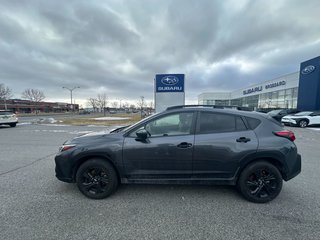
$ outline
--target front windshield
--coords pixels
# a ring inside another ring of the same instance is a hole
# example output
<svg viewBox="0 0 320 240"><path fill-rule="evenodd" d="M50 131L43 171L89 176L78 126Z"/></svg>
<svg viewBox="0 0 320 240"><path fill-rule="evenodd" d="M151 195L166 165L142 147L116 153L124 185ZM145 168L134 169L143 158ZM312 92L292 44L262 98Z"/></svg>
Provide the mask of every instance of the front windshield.
<svg viewBox="0 0 320 240"><path fill-rule="evenodd" d="M307 112L301 112L293 115L296 116L307 116L311 114L313 112L309 112L305 111Z"/></svg>

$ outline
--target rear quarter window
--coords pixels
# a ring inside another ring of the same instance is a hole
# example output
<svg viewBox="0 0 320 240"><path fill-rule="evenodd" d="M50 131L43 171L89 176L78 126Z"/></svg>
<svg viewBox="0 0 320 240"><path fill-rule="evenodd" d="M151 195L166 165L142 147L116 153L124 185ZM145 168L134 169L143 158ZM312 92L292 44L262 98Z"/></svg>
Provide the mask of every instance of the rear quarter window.
<svg viewBox="0 0 320 240"><path fill-rule="evenodd" d="M261 120L255 118L247 117L246 118L246 119L250 128L250 129L254 129L258 127L260 125L261 121Z"/></svg>

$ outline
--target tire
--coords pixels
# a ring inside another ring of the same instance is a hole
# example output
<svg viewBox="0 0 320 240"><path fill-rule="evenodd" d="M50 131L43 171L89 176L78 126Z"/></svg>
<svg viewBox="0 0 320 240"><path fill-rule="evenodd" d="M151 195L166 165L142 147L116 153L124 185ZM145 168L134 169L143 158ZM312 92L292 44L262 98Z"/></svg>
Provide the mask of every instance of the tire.
<svg viewBox="0 0 320 240"><path fill-rule="evenodd" d="M118 178L117 174L115 170L111 164L105 160L101 159L90 159L81 165L78 170L76 174L76 179L77 185L81 193L87 197L93 199L101 199L105 198L109 196L117 189L118 183Z"/></svg>
<svg viewBox="0 0 320 240"><path fill-rule="evenodd" d="M307 120L300 120L299 123L299 127L304 128L308 126L308 124Z"/></svg>
<svg viewBox="0 0 320 240"><path fill-rule="evenodd" d="M16 123L10 123L10 125L9 123L10 127L16 127Z"/></svg>
<svg viewBox="0 0 320 240"><path fill-rule="evenodd" d="M248 200L252 202L259 203L265 203L270 201L274 199L278 196L281 191L283 182L281 174L277 168L269 162L263 161L259 161L250 164L243 170L238 181L237 186L240 191L244 197Z"/></svg>

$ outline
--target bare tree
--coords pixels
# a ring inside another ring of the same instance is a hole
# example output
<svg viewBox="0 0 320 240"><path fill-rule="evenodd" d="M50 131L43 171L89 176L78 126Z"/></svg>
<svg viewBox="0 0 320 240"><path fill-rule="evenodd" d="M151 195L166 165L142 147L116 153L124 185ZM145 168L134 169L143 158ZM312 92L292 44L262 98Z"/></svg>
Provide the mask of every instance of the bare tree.
<svg viewBox="0 0 320 240"><path fill-rule="evenodd" d="M38 103L42 101L42 100L46 98L45 97L44 93L40 90L36 89L26 89L22 94L22 98L29 100L33 102Z"/></svg>
<svg viewBox="0 0 320 240"><path fill-rule="evenodd" d="M98 94L97 99L96 98L97 105L103 113L105 117L106 114L106 108L108 101L107 102L107 97L105 93L101 94Z"/></svg>
<svg viewBox="0 0 320 240"><path fill-rule="evenodd" d="M133 110L136 108L134 104L130 104L130 109Z"/></svg>
<svg viewBox="0 0 320 240"><path fill-rule="evenodd" d="M5 110L7 110L7 107L6 100L10 99L12 96L12 90L8 87L7 87L3 84L1 82L0 87L0 100L3 100L4 102Z"/></svg>
<svg viewBox="0 0 320 240"><path fill-rule="evenodd" d="M40 102L44 99L45 99L45 95L44 94L41 90L35 89L26 89L22 94L22 98L29 100L35 103L36 104ZM36 114L38 114L38 110L36 107Z"/></svg>
<svg viewBox="0 0 320 240"><path fill-rule="evenodd" d="M144 114L143 113L144 104L145 106L144 96L140 96L140 98L138 102L137 103L138 108L140 108L141 117L142 119Z"/></svg>
<svg viewBox="0 0 320 240"><path fill-rule="evenodd" d="M95 98L89 98L87 104L91 107L93 108L93 112L97 112L96 111L98 108L98 100Z"/></svg>
<svg viewBox="0 0 320 240"><path fill-rule="evenodd" d="M148 105L148 110L150 115L151 114L154 108L154 102L152 101L150 101Z"/></svg>
<svg viewBox="0 0 320 240"><path fill-rule="evenodd" d="M124 102L121 107L125 109L129 108L129 103L128 102Z"/></svg>
<svg viewBox="0 0 320 240"><path fill-rule="evenodd" d="M151 110L154 108L154 102L152 101L150 101L148 105Z"/></svg>
<svg viewBox="0 0 320 240"><path fill-rule="evenodd" d="M117 108L118 106L118 102L117 101L113 101L111 104L113 108Z"/></svg>

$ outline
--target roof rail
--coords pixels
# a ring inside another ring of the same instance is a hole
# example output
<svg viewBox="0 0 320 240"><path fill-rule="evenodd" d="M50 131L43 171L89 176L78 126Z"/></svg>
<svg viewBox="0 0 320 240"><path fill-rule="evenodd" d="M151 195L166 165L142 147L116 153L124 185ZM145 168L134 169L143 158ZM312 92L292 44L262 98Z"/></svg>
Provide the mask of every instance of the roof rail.
<svg viewBox="0 0 320 240"><path fill-rule="evenodd" d="M234 106L229 106L213 105L179 105L175 106L172 106L167 108L166 110L170 110L183 108L194 107L206 107L210 108L225 109L235 109L245 111L251 111L253 110L248 107Z"/></svg>

